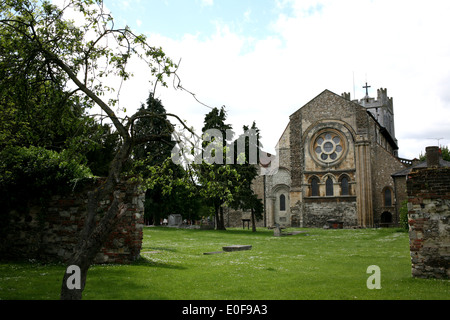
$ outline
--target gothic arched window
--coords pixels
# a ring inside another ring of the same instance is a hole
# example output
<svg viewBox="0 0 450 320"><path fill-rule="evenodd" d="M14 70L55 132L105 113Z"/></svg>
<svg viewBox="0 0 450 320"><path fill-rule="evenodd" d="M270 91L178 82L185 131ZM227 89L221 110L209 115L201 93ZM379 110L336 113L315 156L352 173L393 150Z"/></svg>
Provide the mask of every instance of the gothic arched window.
<svg viewBox="0 0 450 320"><path fill-rule="evenodd" d="M311 196L319 196L319 182L318 178L314 177L311 180Z"/></svg>
<svg viewBox="0 0 450 320"><path fill-rule="evenodd" d="M334 195L333 186L333 181L331 177L328 177L326 181L326 196L332 196Z"/></svg>
<svg viewBox="0 0 450 320"><path fill-rule="evenodd" d="M384 192L384 204L386 207L391 206L392 206L392 194L390 188L386 188Z"/></svg>
<svg viewBox="0 0 450 320"><path fill-rule="evenodd" d="M280 211L286 211L286 199L284 194L281 194L279 199L280 201Z"/></svg>
<svg viewBox="0 0 450 320"><path fill-rule="evenodd" d="M348 179L347 177L343 177L341 180L341 195L349 195L349 184Z"/></svg>

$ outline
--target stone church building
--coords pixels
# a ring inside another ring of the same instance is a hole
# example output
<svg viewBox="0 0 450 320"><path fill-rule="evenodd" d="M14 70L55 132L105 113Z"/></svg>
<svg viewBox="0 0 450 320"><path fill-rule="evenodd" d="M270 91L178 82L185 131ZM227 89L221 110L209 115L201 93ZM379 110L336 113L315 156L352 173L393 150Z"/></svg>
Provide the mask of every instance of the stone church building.
<svg viewBox="0 0 450 320"><path fill-rule="evenodd" d="M397 224L399 216L393 174L406 168L408 161L398 158L398 147L395 135L393 99L388 97L386 89L378 89L376 98L369 97L366 84L366 95L363 99L350 101L350 93L338 95L328 90L324 91L289 116L289 121L276 146L276 155L272 157L271 163L261 166L262 173L254 182L254 188L264 203L264 219L258 223L259 226L272 227L278 224L285 227L323 227L331 219L335 219L344 227L373 227L385 224ZM235 219L236 224L240 223L241 217Z"/></svg>

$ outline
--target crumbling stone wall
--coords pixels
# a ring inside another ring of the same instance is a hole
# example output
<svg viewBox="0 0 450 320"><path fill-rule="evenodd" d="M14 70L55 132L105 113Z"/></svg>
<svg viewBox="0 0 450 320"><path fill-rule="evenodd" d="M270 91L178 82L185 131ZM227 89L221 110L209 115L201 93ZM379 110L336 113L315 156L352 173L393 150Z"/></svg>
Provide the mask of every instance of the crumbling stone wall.
<svg viewBox="0 0 450 320"><path fill-rule="evenodd" d="M408 196L408 216L411 260L412 264L412 274L414 277L427 278L450 278L450 168L427 167L427 168L414 170L408 176L407 184Z"/></svg>
<svg viewBox="0 0 450 320"><path fill-rule="evenodd" d="M36 259L40 261L56 261L65 262L70 256L78 240L78 236L83 227L89 191L94 189L101 181L101 179L89 179L79 183L72 193L64 195L56 195L45 201L41 201L34 199L24 199L28 204L20 209L16 209L1 213L7 215L6 225L2 226L2 234L0 238L0 255L5 259ZM118 223L116 229L110 236L104 246L97 255L95 263L129 263L139 257L143 235L143 209L144 194L140 191L137 185L122 181L118 186L121 201L128 204L128 210ZM98 209L99 215L107 209L113 200L112 199L102 201Z"/></svg>
<svg viewBox="0 0 450 320"><path fill-rule="evenodd" d="M309 199L305 199L303 209L306 214L303 215L303 226L310 227L316 227L321 228L329 224L326 222L331 219L335 219L343 223L344 227L352 227L357 225L356 201L356 197L349 197L347 198L323 198L318 200L312 201Z"/></svg>

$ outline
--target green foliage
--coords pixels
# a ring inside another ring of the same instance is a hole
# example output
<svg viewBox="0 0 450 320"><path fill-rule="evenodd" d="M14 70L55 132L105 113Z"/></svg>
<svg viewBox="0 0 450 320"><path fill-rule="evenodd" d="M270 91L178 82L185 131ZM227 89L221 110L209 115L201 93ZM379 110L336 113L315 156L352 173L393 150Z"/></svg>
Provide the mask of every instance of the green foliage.
<svg viewBox="0 0 450 320"><path fill-rule="evenodd" d="M29 41L36 38L40 35L49 34L53 29L50 25L46 28L42 20L45 14L49 13L50 4L44 2L41 9L36 1L7 1L0 9L0 18L1 22L0 37L0 148L13 145L29 146L33 145L40 146L56 150L61 150L68 137L72 137L77 129L82 125L84 120L80 119L85 107L76 95L72 95L64 88L68 77L56 72L54 68L47 62L40 49L49 43L42 38L42 43ZM57 41L58 46L66 47L61 33ZM55 19L60 18L55 13L48 17ZM63 21L55 22L62 25Z"/></svg>
<svg viewBox="0 0 450 320"><path fill-rule="evenodd" d="M78 180L92 176L91 171L86 166L82 165L75 159L70 156L68 152L58 152L32 146L33 147L9 147L0 152L0 192L4 201L10 204L21 202L27 199L34 198L38 199L56 193L60 194L65 191L69 191L74 187Z"/></svg>
<svg viewBox="0 0 450 320"><path fill-rule="evenodd" d="M145 213L146 218L152 220L155 224L159 224L160 219L166 217L171 213L177 213L182 215L183 219L193 220L197 220L208 211L208 207L205 203L204 199L200 197L195 184L193 184L189 176L189 173L180 166L176 165L172 162L171 158L168 158L159 165L150 165L145 168L145 177L142 181L142 187L147 190L146 194Z"/></svg>
<svg viewBox="0 0 450 320"><path fill-rule="evenodd" d="M88 164L93 174L107 176L110 164L119 143L118 134L111 132L111 126L98 124L87 112L93 102L79 94L78 90L70 91L67 85L69 78L67 74L57 69L49 55L50 51L62 58L68 58L75 72L79 67L80 61L76 56L83 53L79 51L82 42L82 29L74 28L72 21L62 19L63 11L48 2L26 1L5 1L0 7L0 22L2 26L0 30L0 149L6 160L19 154L29 160L35 156L39 159L37 150L49 160L48 166L59 158L61 168L65 166L63 158L67 159L67 164L73 167L83 168ZM35 180L21 186L24 194L31 190L38 190L41 183L51 185L48 181ZM12 187L14 179L21 177L20 167L16 166L14 175L10 176L8 182ZM46 180L60 177L50 174L44 175L43 170L38 174L43 174ZM39 173L25 166L22 176L26 176L29 172ZM83 2L79 1L76 5L81 6ZM89 61L83 58L83 64Z"/></svg>
<svg viewBox="0 0 450 320"><path fill-rule="evenodd" d="M225 230L223 214L221 209L222 205L231 203L233 200L233 195L239 190L240 184L240 177L235 168L227 164L223 164L207 163L204 158L201 164L193 164L192 168L196 174L199 186L200 194L215 210L216 228ZM207 150L209 146L217 142L224 149L215 148L213 153L223 151L222 159L226 159L228 147L226 145L226 139L231 139L232 135L228 134L232 131L232 126L226 123L226 112L223 105L220 110L217 108L212 109L209 113L205 115L202 131L205 135L206 130L214 129L221 132L221 137L208 137L209 141L203 141L203 150ZM215 153L211 155L216 157Z"/></svg>
<svg viewBox="0 0 450 320"><path fill-rule="evenodd" d="M408 231L409 230L408 217L408 210L407 203L408 205L408 200L404 200L401 205L400 210L400 219L399 223L401 228L404 230Z"/></svg>
<svg viewBox="0 0 450 320"><path fill-rule="evenodd" d="M257 177L258 173L257 167L254 164L250 163L250 152L256 152L256 159L259 163L259 130L256 126L256 123L253 123L250 132L248 126L243 126L244 135L241 135L235 142L235 163L238 163L237 160L241 155L237 155L237 141L240 139L245 139L244 144L245 146L244 159L243 163L235 165L234 166L241 178L241 186L234 196L233 200L230 204L230 206L236 209L241 209L245 211L250 210L252 214L257 220L261 219L264 211L262 200L257 197L252 188L252 182ZM251 135L256 135L256 137L252 137Z"/></svg>
<svg viewBox="0 0 450 320"><path fill-rule="evenodd" d="M216 129L221 131L223 135L224 138L227 130L231 130L232 128L231 124L226 124L226 117L227 117L225 108L223 105L220 109L216 108L213 108L209 113L205 115L204 122L204 126L202 129L203 133L204 132L209 129Z"/></svg>
<svg viewBox="0 0 450 320"><path fill-rule="evenodd" d="M76 148L71 148L74 149L86 159L86 164L91 170L93 175L98 176L102 176L104 177L108 175L110 163L114 157L120 143L120 137L118 133L112 130L111 126L106 124L102 125L96 124L89 128L85 128L87 132L83 135L79 137L79 144Z"/></svg>
<svg viewBox="0 0 450 320"><path fill-rule="evenodd" d="M189 201L185 194L189 192L182 183L174 184L172 182L180 182L184 173L182 168L174 164L170 161L171 151L175 143L170 140L173 130L173 126L167 118L165 109L160 100L154 97L153 93L150 93L146 102L146 106L142 105L138 112L140 115L134 124L133 129L133 134L137 142L141 140L146 142L135 145L133 149L133 172L139 173L142 177L147 188L145 199L145 210L144 215L146 219L159 226L160 220L172 213L181 213L185 217L188 215L186 210L189 205Z"/></svg>
<svg viewBox="0 0 450 320"><path fill-rule="evenodd" d="M0 35L0 150L16 147L39 147L60 152L69 153L71 158L78 159L79 163L89 163L94 174L104 175L108 172L105 170L112 158L111 145L117 141L110 142L114 136L105 128L95 122L93 118L87 115L87 110L92 104L74 91L67 90L68 76L54 67L43 52L47 49L54 49L63 56L76 47L74 43L79 35L79 30L73 29L68 21L61 19L62 11L44 1L41 8L38 2L30 1L6 1L0 8L1 30Z"/></svg>
<svg viewBox="0 0 450 320"><path fill-rule="evenodd" d="M175 144L175 142L171 141L171 135L173 131L173 126L167 118L165 109L160 100L154 97L153 93L150 93L146 102L146 106L142 105L138 112L142 114L135 123L133 127L133 134L136 140L144 139L146 143L141 143L134 146L133 151L133 158L136 160L143 160L146 165L158 165L162 164L164 160L171 156L171 151Z"/></svg>

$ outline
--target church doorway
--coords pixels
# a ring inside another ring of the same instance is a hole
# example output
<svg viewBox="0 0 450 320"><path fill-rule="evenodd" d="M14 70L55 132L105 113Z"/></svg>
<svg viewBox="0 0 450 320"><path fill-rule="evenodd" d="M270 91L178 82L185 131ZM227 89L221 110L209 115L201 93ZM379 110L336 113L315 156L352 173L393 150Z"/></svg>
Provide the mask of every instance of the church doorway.
<svg viewBox="0 0 450 320"><path fill-rule="evenodd" d="M277 186L274 190L275 201L274 214L274 222L282 226L287 226L290 222L290 218L289 189L283 186Z"/></svg>
<svg viewBox="0 0 450 320"><path fill-rule="evenodd" d="M392 223L393 222L392 218L392 214L390 212L386 211L381 214L380 225L382 227L389 227Z"/></svg>

